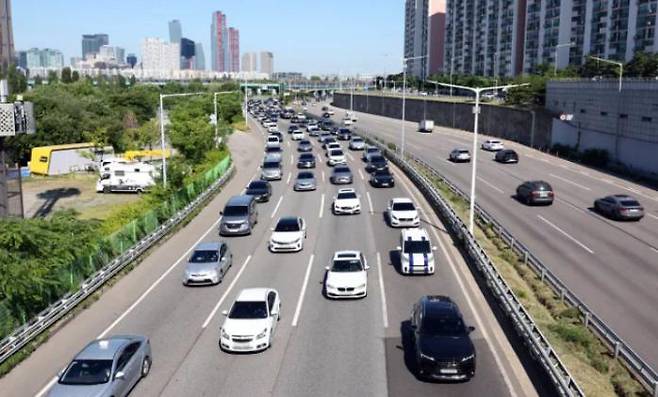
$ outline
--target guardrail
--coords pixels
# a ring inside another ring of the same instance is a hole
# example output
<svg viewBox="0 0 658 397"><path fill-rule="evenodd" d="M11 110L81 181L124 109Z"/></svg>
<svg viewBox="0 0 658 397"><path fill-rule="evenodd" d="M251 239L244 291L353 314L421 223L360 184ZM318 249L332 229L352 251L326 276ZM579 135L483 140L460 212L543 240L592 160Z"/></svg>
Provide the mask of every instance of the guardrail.
<svg viewBox="0 0 658 397"><path fill-rule="evenodd" d="M470 260L478 269L486 280L492 294L498 301L503 310L511 320L517 332L532 354L549 376L561 396L586 396L543 334L504 279L498 272L491 259L469 231L467 226L459 217L449 203L443 199L431 182L412 165L382 144L366 134L362 134L364 138L379 147L389 159L399 167L412 181L428 200L430 204L440 215L453 235L462 242Z"/></svg>
<svg viewBox="0 0 658 397"><path fill-rule="evenodd" d="M658 373L648 364L574 293L544 264L524 245L511 233L476 203L475 212L479 222L493 226L493 230L507 243L540 278L558 296L566 303L578 309L582 315L582 320L585 327L593 331L608 348L613 356L621 360L652 396L658 397ZM374 137L359 130L364 138L385 150L385 154L409 175L416 174L412 179L416 178L418 187L430 193L431 198L439 204L438 209L450 223L451 229L460 240L465 242L465 246L479 268L485 275L488 281L493 279L502 281L503 290L509 299L499 299L506 309L519 308L520 302L499 275L484 252L465 226L450 207L431 186L429 181L395 153L390 150ZM406 157L422 166L448 186L451 191L465 200L469 200L469 196L423 160L407 153ZM559 370L565 377L569 373L557 357L546 340L549 351L533 352L540 359L555 356L555 362L552 358L544 364L556 363L550 366L550 374L559 367L563 367L565 371ZM533 322L531 327L520 329L512 315L518 331L534 333L534 329L541 334ZM522 314L532 321L521 305ZM496 283L489 285L497 289L501 286ZM569 385L575 385L569 374ZM559 374L555 374L555 379L559 379ZM422 186L427 183L430 187ZM581 395L582 391L576 386Z"/></svg>
<svg viewBox="0 0 658 397"><path fill-rule="evenodd" d="M213 192L225 184L233 174L236 168L232 163L224 174L193 200L185 207L172 216L155 230L139 241L129 249L109 262L106 266L99 270L81 283L80 288L76 291L68 294L58 301L49 306L28 322L20 327L0 342L0 364L4 362L28 343L64 316L98 289L120 271L156 243L203 203Z"/></svg>

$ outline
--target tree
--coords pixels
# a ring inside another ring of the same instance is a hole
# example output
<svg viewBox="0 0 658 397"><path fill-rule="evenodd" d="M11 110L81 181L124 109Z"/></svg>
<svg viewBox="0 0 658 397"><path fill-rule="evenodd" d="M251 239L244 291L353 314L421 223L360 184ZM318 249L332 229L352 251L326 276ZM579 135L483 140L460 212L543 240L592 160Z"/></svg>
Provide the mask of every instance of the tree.
<svg viewBox="0 0 658 397"><path fill-rule="evenodd" d="M78 71L73 71L72 74L71 78L72 82L76 82L79 81L80 77L80 75Z"/></svg>
<svg viewBox="0 0 658 397"><path fill-rule="evenodd" d="M20 71L19 71L15 65L11 65L8 70L7 77L9 88L11 94L19 94L24 92L27 88L27 80L25 75Z"/></svg>
<svg viewBox="0 0 658 397"><path fill-rule="evenodd" d="M137 82L135 76L136 75L131 75L130 80L129 79L130 83L131 86L135 86Z"/></svg>
<svg viewBox="0 0 658 397"><path fill-rule="evenodd" d="M56 71L50 70L48 73L48 78L47 76L48 84L51 85L56 84L59 80L58 76Z"/></svg>
<svg viewBox="0 0 658 397"><path fill-rule="evenodd" d="M117 86L121 89L127 88L126 87L126 79L122 75L118 75L116 81Z"/></svg>
<svg viewBox="0 0 658 397"><path fill-rule="evenodd" d="M638 52L634 56L624 67L624 76L631 77L656 77L658 74L658 54L653 53Z"/></svg>
<svg viewBox="0 0 658 397"><path fill-rule="evenodd" d="M43 81L42 77L39 75L37 75L34 80L34 84L35 86L39 86L42 85Z"/></svg>
<svg viewBox="0 0 658 397"><path fill-rule="evenodd" d="M64 67L61 72L61 79L62 83L67 84L71 83L72 81L72 75L71 68L69 67Z"/></svg>
<svg viewBox="0 0 658 397"><path fill-rule="evenodd" d="M311 81L321 81L321 78L319 76L313 75L310 78Z"/></svg>

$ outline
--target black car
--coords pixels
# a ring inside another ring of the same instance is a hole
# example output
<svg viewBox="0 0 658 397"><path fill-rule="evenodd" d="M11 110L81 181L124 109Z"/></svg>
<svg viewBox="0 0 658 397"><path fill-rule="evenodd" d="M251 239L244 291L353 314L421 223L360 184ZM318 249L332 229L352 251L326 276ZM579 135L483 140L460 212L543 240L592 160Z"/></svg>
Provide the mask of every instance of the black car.
<svg viewBox="0 0 658 397"><path fill-rule="evenodd" d="M448 296L424 296L413 306L410 323L416 359L417 374L419 378L448 381L462 381L471 379L475 375L476 363L476 352L469 334L474 331L474 327L465 326L460 309Z"/></svg>
<svg viewBox="0 0 658 397"><path fill-rule="evenodd" d="M327 145L331 143L335 143L336 141L333 137L329 136L322 139L322 148L325 148L326 150Z"/></svg>
<svg viewBox="0 0 658 397"><path fill-rule="evenodd" d="M253 196L257 202L266 202L270 199L272 192L271 184L267 181L259 180L255 180L250 182L246 189L245 194Z"/></svg>
<svg viewBox="0 0 658 397"><path fill-rule="evenodd" d="M325 121L327 120L320 122L320 129L323 131L331 131L332 127L333 129L333 123L330 121Z"/></svg>
<svg viewBox="0 0 658 397"><path fill-rule="evenodd" d="M505 149L497 152L494 159L498 162L505 163L518 163L519 159L518 154L513 150L509 149Z"/></svg>
<svg viewBox="0 0 658 397"><path fill-rule="evenodd" d="M299 129L298 125L292 124L288 127L288 133L290 134L295 131Z"/></svg>
<svg viewBox="0 0 658 397"><path fill-rule="evenodd" d="M349 129L345 128L339 128L336 134L338 140L347 141L351 139L351 132Z"/></svg>
<svg viewBox="0 0 658 397"><path fill-rule="evenodd" d="M315 168L316 166L316 160L315 156L311 153L303 153L299 155L299 156L297 164L297 168L301 169L302 168Z"/></svg>
<svg viewBox="0 0 658 397"><path fill-rule="evenodd" d="M551 205L554 199L554 193L551 185L544 181L539 180L537 181L527 181L517 187L516 192L516 198L528 205L540 204Z"/></svg>
<svg viewBox="0 0 658 397"><path fill-rule="evenodd" d="M370 184L375 187L393 187L395 183L393 176L390 172L388 168L382 168L384 169L377 170L372 173L370 177Z"/></svg>
<svg viewBox="0 0 658 397"><path fill-rule="evenodd" d="M373 157L372 155L366 165L366 170L367 172L371 172L382 169L387 168L387 161L385 157L381 155L374 155Z"/></svg>

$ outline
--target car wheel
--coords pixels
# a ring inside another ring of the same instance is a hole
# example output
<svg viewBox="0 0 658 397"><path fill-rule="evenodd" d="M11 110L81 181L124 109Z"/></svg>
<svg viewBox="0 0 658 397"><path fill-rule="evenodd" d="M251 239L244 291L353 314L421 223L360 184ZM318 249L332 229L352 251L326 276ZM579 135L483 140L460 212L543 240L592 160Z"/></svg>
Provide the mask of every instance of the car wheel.
<svg viewBox="0 0 658 397"><path fill-rule="evenodd" d="M151 368L151 361L149 357L145 357L142 363L141 372L141 376L142 378L146 377L149 373Z"/></svg>

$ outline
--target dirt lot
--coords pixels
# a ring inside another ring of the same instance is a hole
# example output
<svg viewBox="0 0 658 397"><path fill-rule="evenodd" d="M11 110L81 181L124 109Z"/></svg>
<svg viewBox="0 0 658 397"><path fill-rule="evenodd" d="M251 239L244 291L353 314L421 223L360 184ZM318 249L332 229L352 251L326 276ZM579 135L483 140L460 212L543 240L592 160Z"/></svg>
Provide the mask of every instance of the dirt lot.
<svg viewBox="0 0 658 397"><path fill-rule="evenodd" d="M108 194L96 193L95 186L98 176L93 173L77 173L67 175L47 177L31 176L23 181L23 194L25 218L47 216L55 211L63 209L74 209L80 213L80 217L84 219L105 219L114 208L140 199L138 194L122 194L118 193Z"/></svg>

